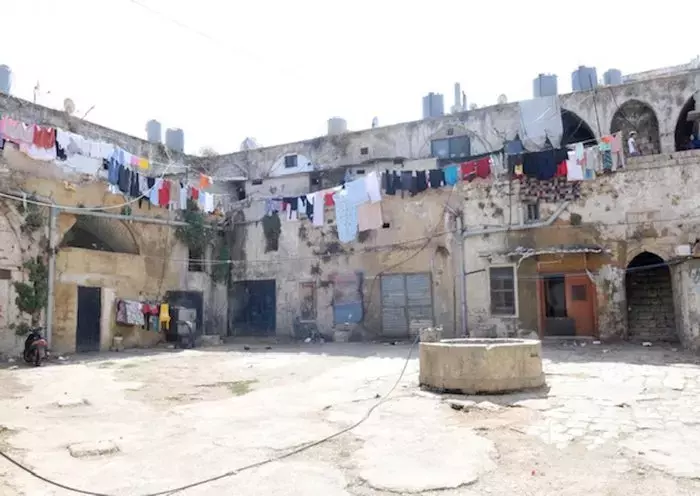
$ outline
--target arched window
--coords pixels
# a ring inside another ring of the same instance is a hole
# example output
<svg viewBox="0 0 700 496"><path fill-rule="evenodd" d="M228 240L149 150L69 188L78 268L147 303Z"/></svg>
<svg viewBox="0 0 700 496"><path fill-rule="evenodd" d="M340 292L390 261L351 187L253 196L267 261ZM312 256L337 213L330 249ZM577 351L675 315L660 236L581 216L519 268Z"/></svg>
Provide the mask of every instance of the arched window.
<svg viewBox="0 0 700 496"><path fill-rule="evenodd" d="M612 118L610 133L613 134L621 131L623 140L626 143L631 133L635 131L636 135L635 140L638 152L643 155L650 155L660 153L660 141L659 124L658 119L653 109L647 104L638 100L633 99L624 102L617 109ZM629 155L629 148L625 146L625 153Z"/></svg>

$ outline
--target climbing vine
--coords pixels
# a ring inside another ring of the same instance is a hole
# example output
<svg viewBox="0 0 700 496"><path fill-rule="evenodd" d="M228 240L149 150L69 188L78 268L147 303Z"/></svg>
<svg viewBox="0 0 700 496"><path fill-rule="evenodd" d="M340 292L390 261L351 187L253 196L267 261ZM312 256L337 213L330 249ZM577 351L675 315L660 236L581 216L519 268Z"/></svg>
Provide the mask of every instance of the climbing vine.
<svg viewBox="0 0 700 496"><path fill-rule="evenodd" d="M18 206L18 210L24 217L21 227L22 232L26 234L31 234L42 228L44 224L44 216L43 208L33 203L27 203L25 207L21 202Z"/></svg>
<svg viewBox="0 0 700 496"><path fill-rule="evenodd" d="M228 261L230 257L230 250L227 244L227 239L224 233L219 232L208 223L206 215L200 211L196 202L189 200L186 208L183 213L183 221L187 224L176 229L176 236L178 240L187 246L191 253L200 253L204 257L210 247L214 263L211 264L210 276L213 282L220 283L228 283L230 276L230 265Z"/></svg>
<svg viewBox="0 0 700 496"><path fill-rule="evenodd" d="M15 301L19 310L30 317L32 326L38 325L42 310L45 308L48 300L48 269L42 257L37 256L23 263L23 267L27 273L27 282L14 282L13 285L17 295ZM23 335L28 332L29 326L25 323L14 325L16 334Z"/></svg>

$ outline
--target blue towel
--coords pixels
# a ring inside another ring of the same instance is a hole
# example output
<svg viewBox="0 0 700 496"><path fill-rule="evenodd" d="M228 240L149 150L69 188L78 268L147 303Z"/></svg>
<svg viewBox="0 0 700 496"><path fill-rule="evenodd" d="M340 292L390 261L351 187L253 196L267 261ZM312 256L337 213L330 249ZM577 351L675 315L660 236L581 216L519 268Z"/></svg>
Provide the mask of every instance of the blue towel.
<svg viewBox="0 0 700 496"><path fill-rule="evenodd" d="M335 205L336 221L339 241L343 243L348 243L355 240L358 232L358 217L357 204L347 190L341 190L333 195Z"/></svg>
<svg viewBox="0 0 700 496"><path fill-rule="evenodd" d="M444 168L445 180L446 185L453 185L458 182L459 170L459 166L454 165Z"/></svg>

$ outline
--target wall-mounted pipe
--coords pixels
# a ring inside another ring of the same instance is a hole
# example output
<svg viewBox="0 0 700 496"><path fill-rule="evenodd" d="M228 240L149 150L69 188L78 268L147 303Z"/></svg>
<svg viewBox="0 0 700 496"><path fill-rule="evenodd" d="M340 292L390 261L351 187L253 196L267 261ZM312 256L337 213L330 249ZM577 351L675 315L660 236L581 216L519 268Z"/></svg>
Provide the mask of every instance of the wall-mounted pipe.
<svg viewBox="0 0 700 496"><path fill-rule="evenodd" d="M564 201L557 209L547 220L535 223L515 225L473 230L463 230L462 234L464 238L482 235L514 231L533 229L552 225L555 221L571 203L570 201Z"/></svg>

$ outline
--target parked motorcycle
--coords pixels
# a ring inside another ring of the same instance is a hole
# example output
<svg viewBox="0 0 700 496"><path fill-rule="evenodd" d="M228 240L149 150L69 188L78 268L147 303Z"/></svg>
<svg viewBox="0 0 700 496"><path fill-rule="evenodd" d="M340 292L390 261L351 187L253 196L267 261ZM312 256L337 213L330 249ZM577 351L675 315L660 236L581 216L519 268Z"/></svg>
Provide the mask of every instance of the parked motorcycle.
<svg viewBox="0 0 700 496"><path fill-rule="evenodd" d="M42 336L40 328L33 328L30 332L25 341L25 345L23 355L24 360L28 363L32 363L37 367L41 365L42 360L45 360L48 356L48 343Z"/></svg>

